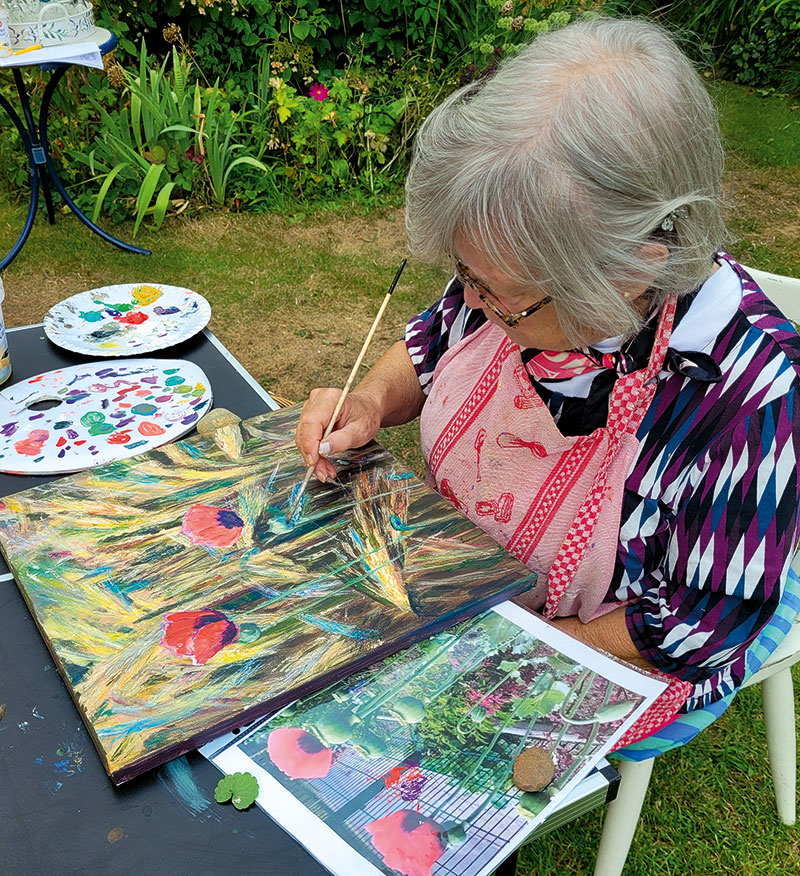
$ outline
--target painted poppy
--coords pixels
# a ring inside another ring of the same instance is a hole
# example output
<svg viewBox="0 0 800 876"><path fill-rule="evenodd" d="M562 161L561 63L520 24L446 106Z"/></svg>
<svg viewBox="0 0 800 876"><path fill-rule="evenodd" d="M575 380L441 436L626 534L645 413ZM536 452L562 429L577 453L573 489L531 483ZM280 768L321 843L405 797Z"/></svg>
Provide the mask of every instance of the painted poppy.
<svg viewBox="0 0 800 876"><path fill-rule="evenodd" d="M273 730L267 739L267 752L273 764L291 779L306 779L321 778L327 775L333 762L333 752L319 741L316 736L301 729L284 727Z"/></svg>
<svg viewBox="0 0 800 876"><path fill-rule="evenodd" d="M232 545L240 538L244 525L243 520L234 512L230 510L202 504L195 504L185 513L180 531L194 543L210 547L224 548Z"/></svg>
<svg viewBox="0 0 800 876"><path fill-rule="evenodd" d="M194 665L204 664L225 646L236 640L239 634L239 628L220 611L206 608L201 610L173 612L165 615L163 620L161 646L179 656L190 658Z"/></svg>
<svg viewBox="0 0 800 876"><path fill-rule="evenodd" d="M447 843L437 822L412 810L398 810L390 815L367 824L366 829L376 850L380 853L385 865L407 876L432 876L432 867L445 851Z"/></svg>

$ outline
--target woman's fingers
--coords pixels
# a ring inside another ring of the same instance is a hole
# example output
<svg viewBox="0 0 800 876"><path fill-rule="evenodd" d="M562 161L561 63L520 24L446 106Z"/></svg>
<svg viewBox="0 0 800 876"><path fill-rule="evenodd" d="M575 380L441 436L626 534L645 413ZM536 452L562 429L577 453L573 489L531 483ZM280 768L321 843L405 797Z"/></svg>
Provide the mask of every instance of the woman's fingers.
<svg viewBox="0 0 800 876"><path fill-rule="evenodd" d="M352 393L347 397L337 418L336 427L323 441L323 436L342 392L338 389L326 388L313 390L303 408L296 432L296 444L308 465L316 463L314 473L319 480L331 480L336 474L335 466L323 457L331 453L341 452L364 444L375 437L380 426L380 417L375 404L370 397Z"/></svg>
<svg viewBox="0 0 800 876"><path fill-rule="evenodd" d="M295 443L308 466L319 459L319 447L322 436L330 421L341 391L335 388L313 389L303 407L296 431ZM345 413L343 409L339 418Z"/></svg>

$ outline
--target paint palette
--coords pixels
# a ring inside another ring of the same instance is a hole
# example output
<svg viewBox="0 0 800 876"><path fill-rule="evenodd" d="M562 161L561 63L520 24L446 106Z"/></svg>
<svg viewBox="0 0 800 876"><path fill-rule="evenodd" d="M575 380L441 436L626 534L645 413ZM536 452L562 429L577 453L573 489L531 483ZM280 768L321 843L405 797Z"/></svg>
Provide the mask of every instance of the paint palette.
<svg viewBox="0 0 800 876"><path fill-rule="evenodd" d="M166 348L190 338L206 326L211 316L210 304L203 296L189 289L159 284L120 284L90 290L73 295L51 308L44 320L45 333L52 342L71 351L92 356L126 356Z"/></svg>
<svg viewBox="0 0 800 876"><path fill-rule="evenodd" d="M200 367L182 360L157 359L137 359L112 362L98 362L51 371L28 379L0 392L0 471L16 474L57 474L84 470L151 450L188 432L211 405L212 394L208 380Z"/></svg>

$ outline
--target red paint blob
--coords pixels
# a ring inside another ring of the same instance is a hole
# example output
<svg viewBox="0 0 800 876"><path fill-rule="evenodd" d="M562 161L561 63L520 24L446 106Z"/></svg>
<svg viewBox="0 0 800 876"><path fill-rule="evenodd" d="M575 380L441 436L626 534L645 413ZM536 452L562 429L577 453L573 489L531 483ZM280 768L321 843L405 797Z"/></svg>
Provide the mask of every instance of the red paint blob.
<svg viewBox="0 0 800 876"><path fill-rule="evenodd" d="M150 317L141 311L132 311L122 316L114 317L115 320L121 323L133 325L137 325L143 323Z"/></svg>
<svg viewBox="0 0 800 876"><path fill-rule="evenodd" d="M35 456L40 455L43 446L49 436L49 431L45 429L34 429L29 433L27 438L16 442L14 446L16 451L22 455Z"/></svg>
<svg viewBox="0 0 800 876"><path fill-rule="evenodd" d="M140 434L146 437L157 436L165 433L166 429L155 423L148 421L143 421L138 426L138 430Z"/></svg>

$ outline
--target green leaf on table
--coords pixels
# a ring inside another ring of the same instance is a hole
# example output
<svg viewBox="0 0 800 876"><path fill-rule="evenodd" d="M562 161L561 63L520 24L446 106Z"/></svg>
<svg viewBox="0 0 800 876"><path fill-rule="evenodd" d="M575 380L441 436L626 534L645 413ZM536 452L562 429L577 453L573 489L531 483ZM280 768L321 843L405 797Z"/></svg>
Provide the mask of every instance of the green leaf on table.
<svg viewBox="0 0 800 876"><path fill-rule="evenodd" d="M237 772L223 777L218 783L214 792L214 799L220 803L231 801L238 810L246 809L254 803L258 794L259 788L257 780L250 772Z"/></svg>

